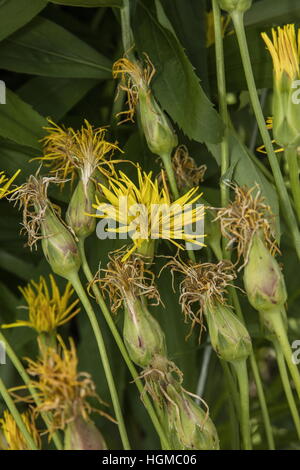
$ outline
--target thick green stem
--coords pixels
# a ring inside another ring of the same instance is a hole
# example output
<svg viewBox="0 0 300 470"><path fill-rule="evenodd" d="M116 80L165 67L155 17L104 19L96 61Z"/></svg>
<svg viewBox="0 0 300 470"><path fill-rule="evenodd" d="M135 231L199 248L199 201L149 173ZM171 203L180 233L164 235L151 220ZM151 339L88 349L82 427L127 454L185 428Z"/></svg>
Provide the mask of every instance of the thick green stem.
<svg viewBox="0 0 300 470"><path fill-rule="evenodd" d="M280 345L276 339L272 340L276 351L277 361L281 377L282 382L291 413L297 432L299 438L300 440L300 420L298 411L297 407L291 387L287 371L285 360Z"/></svg>
<svg viewBox="0 0 300 470"><path fill-rule="evenodd" d="M219 111L225 127L223 139L221 143L221 183L220 187L221 191L221 203L222 207L228 206L229 198L229 187L222 179L229 167L229 149L228 140L229 120L226 93L226 85L225 72L224 57L223 42L221 20L221 13L217 0L213 0L212 3L214 20L215 40L216 65L219 103Z"/></svg>
<svg viewBox="0 0 300 470"><path fill-rule="evenodd" d="M249 409L250 405L249 396L249 386L247 368L246 360L241 361L237 361L233 362L233 366L235 370L237 377L239 386L240 398L240 415L241 431L243 443L244 450L252 450L251 434L250 421L250 414Z"/></svg>
<svg viewBox="0 0 300 470"><path fill-rule="evenodd" d="M263 142L265 146L271 168L273 173L278 194L281 201L282 207L292 235L297 254L300 260L300 234L296 218L294 213L292 207L276 155L274 151L271 139L265 123L264 116L261 107L252 69L243 20L243 13L236 11L234 11L231 15L238 41L245 74L251 101Z"/></svg>
<svg viewBox="0 0 300 470"><path fill-rule="evenodd" d="M227 388L228 392L229 412L230 421L231 437L231 442L232 450L240 450L240 439L238 422L239 406L239 394L235 383L228 363L222 360L220 360L224 373Z"/></svg>
<svg viewBox="0 0 300 470"><path fill-rule="evenodd" d="M285 155L289 170L289 175L291 190L293 198L295 204L295 208L299 222L300 222L300 188L299 173L298 158L298 154L297 147L287 147L285 150Z"/></svg>
<svg viewBox="0 0 300 470"><path fill-rule="evenodd" d="M155 411L147 394L145 394L143 384L136 369L129 356L126 348L119 332L114 322L98 287L93 283L91 286L97 302L100 307L106 321L114 338L124 360L141 395L143 394L143 402L151 420L160 438L163 448L169 450L170 446L166 437L163 429L158 419ZM84 241L80 239L79 245L82 261L82 267L88 282L92 282L93 277L86 259L84 245Z"/></svg>
<svg viewBox="0 0 300 470"><path fill-rule="evenodd" d="M14 351L1 331L0 332L0 339L5 345L5 349L8 356L21 377L24 383L28 388L29 391L33 398L33 399L37 406L41 404L35 388L30 385L31 381L29 376L26 371L21 362ZM52 438L55 445L58 450L62 450L63 448L60 438L57 432L52 434ZM51 430L51 418L44 411L41 415L49 431Z"/></svg>
<svg viewBox="0 0 300 470"><path fill-rule="evenodd" d="M271 334L275 335L280 345L281 349L294 382L295 386L299 398L300 400L300 375L297 366L293 363L292 359L293 353L290 345L280 309L277 309L265 311L260 312L261 317L263 323L271 333Z"/></svg>
<svg viewBox="0 0 300 470"><path fill-rule="evenodd" d="M163 162L168 178L168 180L170 184L172 193L175 200L179 199L179 193L175 176L172 164L171 155L169 154L162 154L160 156Z"/></svg>
<svg viewBox="0 0 300 470"><path fill-rule="evenodd" d="M83 305L89 318L97 343L107 381L110 392L115 413L123 446L125 450L130 450L130 446L127 434L121 409L119 399L109 361L104 341L97 319L90 302L82 285L77 273L74 272L69 278L72 285Z"/></svg>
<svg viewBox="0 0 300 470"><path fill-rule="evenodd" d="M38 449L32 437L28 431L24 422L14 402L10 396L8 391L6 388L4 383L0 377L0 393L16 423L20 430L28 446L31 450L38 450Z"/></svg>

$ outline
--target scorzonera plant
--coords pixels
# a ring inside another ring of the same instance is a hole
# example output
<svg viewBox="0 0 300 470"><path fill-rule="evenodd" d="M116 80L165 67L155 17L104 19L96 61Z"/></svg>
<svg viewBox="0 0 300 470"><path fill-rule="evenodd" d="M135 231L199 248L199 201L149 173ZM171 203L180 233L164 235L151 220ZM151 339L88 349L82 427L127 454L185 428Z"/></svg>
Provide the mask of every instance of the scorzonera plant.
<svg viewBox="0 0 300 470"><path fill-rule="evenodd" d="M294 10L287 0L280 1L286 24L268 0L157 0L94 1L93 8L72 8L73 2L50 2L42 16L18 23L20 15L15 13L16 28L0 48L0 61L8 72L7 103L0 108L0 132L3 157L0 169L0 207L3 222L0 267L0 353L0 448L7 450L159 450L200 451L205 450L300 449L300 400L299 342L300 334L298 269L300 255L299 112L300 56L300 31L293 22ZM32 54L32 37L40 40Z"/></svg>

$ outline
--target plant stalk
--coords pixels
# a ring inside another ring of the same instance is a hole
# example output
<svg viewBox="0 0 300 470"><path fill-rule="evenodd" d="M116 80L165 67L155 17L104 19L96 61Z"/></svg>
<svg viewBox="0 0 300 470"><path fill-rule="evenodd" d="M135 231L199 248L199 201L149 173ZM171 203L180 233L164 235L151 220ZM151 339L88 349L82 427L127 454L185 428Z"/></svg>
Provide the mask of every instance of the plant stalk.
<svg viewBox="0 0 300 470"><path fill-rule="evenodd" d="M298 156L297 147L287 147L285 150L285 157L288 164L290 184L294 202L295 204L295 208L297 215L299 223L300 221L300 186L299 175Z"/></svg>
<svg viewBox="0 0 300 470"><path fill-rule="evenodd" d="M243 443L244 450L252 450L251 434L250 421L250 414L249 410L250 406L249 395L249 386L247 368L246 359L241 361L236 361L232 363L237 376L239 388L240 396L240 414L241 432Z"/></svg>
<svg viewBox="0 0 300 470"><path fill-rule="evenodd" d="M300 233L296 218L292 208L288 193L272 143L268 130L266 126L257 91L250 58L245 31L243 18L244 16L242 12L234 11L231 15L237 37L238 42L243 65L249 92L252 105L255 114L262 139L265 146L271 168L273 173L276 186L290 231L292 235L297 254L300 260Z"/></svg>
<svg viewBox="0 0 300 470"><path fill-rule="evenodd" d="M0 377L0 393L3 398L5 402L7 407L12 415L23 436L28 446L31 450L38 450L38 449L32 437L28 431L22 418L14 402L10 396L8 391L4 383Z"/></svg>
<svg viewBox="0 0 300 470"><path fill-rule="evenodd" d="M142 382L136 369L129 356L126 348L119 332L113 320L100 291L96 284L92 282L91 286L97 302L100 307L104 317L113 336L124 360L141 395L143 394L143 402L151 420L160 438L162 445L165 449L169 450L170 446L155 411L147 394L144 393L144 387ZM79 242L79 246L82 262L82 267L85 275L88 282L91 283L93 279L86 257L84 245L84 240L80 239Z"/></svg>
<svg viewBox="0 0 300 470"><path fill-rule="evenodd" d="M85 309L89 319L96 339L100 355L104 369L113 404L123 446L125 450L130 450L130 446L124 421L117 391L110 365L103 337L95 314L77 273L74 272L69 279L73 286L73 287L82 303Z"/></svg>

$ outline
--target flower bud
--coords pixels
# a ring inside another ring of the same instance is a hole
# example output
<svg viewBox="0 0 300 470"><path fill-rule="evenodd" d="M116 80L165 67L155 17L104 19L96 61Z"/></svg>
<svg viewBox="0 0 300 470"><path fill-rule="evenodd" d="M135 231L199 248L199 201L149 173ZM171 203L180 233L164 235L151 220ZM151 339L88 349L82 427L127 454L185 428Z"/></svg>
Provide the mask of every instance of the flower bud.
<svg viewBox="0 0 300 470"><path fill-rule="evenodd" d="M176 146L178 142L177 137L168 118L161 108L152 94L147 90L141 89L139 92L139 108L142 126L147 143L150 150L153 153L160 156L165 155L170 155L172 151Z"/></svg>
<svg viewBox="0 0 300 470"><path fill-rule="evenodd" d="M167 420L170 433L170 438L172 446L174 450L219 450L219 441L216 429L212 421L206 412L201 407L197 405L187 393L183 391L181 387L177 389L173 385L169 384L166 392L170 399L170 401L167 406Z"/></svg>
<svg viewBox="0 0 300 470"><path fill-rule="evenodd" d="M155 355L159 355L166 356L165 336L159 324L153 316L149 312L140 300L129 297L126 300L123 333L124 341L131 359L138 365L142 367L147 367Z"/></svg>
<svg viewBox="0 0 300 470"><path fill-rule="evenodd" d="M231 362L246 359L249 355L251 353L252 347L251 339L246 328L232 311L226 306L218 302L212 305L207 303L205 310L209 331L211 343L213 348L221 359Z"/></svg>
<svg viewBox="0 0 300 470"><path fill-rule="evenodd" d="M83 240L92 234L95 229L96 223L96 219L88 215L94 212L93 205L95 194L95 187L93 182L89 180L85 187L81 179L80 180L73 194L70 202L68 208L66 215L66 220L68 224L72 229L77 237Z"/></svg>
<svg viewBox="0 0 300 470"><path fill-rule="evenodd" d="M65 450L108 450L104 439L102 435L93 422L91 421L86 422L82 417L78 417L74 419L76 420L70 422L67 427L65 435Z"/></svg>
<svg viewBox="0 0 300 470"><path fill-rule="evenodd" d="M276 260L271 254L258 234L256 234L253 238L249 254L249 259L247 264L244 269L244 284L250 304L258 311L272 309L277 306L281 306L285 303L287 296L285 284L283 276L279 266Z"/></svg>
<svg viewBox="0 0 300 470"><path fill-rule="evenodd" d="M54 273L68 279L71 274L78 271L81 263L80 255L75 241L72 235L65 226L59 219L50 206L47 206L44 217L41 224L42 237L42 246L44 254Z"/></svg>
<svg viewBox="0 0 300 470"><path fill-rule="evenodd" d="M252 0L219 0L219 6L224 10L230 13L234 11L240 12L244 12L248 10L251 6L252 4Z"/></svg>
<svg viewBox="0 0 300 470"><path fill-rule="evenodd" d="M274 89L272 105L273 115L273 136L276 142L281 146L285 148L289 145L294 146L300 146L300 119L299 100L295 98L295 94L296 90L294 85L294 81L286 74L284 72L279 80L274 79Z"/></svg>

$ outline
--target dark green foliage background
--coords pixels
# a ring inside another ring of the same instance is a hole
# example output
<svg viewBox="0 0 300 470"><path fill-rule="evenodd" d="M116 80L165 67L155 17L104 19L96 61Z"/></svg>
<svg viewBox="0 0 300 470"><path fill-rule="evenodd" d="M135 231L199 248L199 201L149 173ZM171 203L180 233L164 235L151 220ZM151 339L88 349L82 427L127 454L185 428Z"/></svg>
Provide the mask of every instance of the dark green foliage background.
<svg viewBox="0 0 300 470"><path fill-rule="evenodd" d="M159 170L157 158L149 152L136 124L117 127L114 115L120 103L114 101L117 85L111 78L111 64L123 54L120 21L121 0L58 0L50 2L43 0L1 0L0 5L0 78L7 86L7 105L0 105L0 169L11 175L20 168L19 184L39 166L32 158L39 156L47 117L78 129L86 118L95 126L109 125L110 138L118 140L128 159L140 162L145 169ZM208 169L203 189L205 197L213 205L219 205L219 145L224 128L215 107L217 94L213 47L206 49L205 13L211 2L203 0L133 0L132 23L137 51L149 54L157 72L153 81L155 95L176 126L180 142L186 144L197 163L207 165ZM272 184L256 165L258 159L266 163L261 155L251 154L247 147L255 130L255 121L248 104L245 81L235 36L231 34L225 40L226 67L229 92L233 92L234 102L230 109L239 137L233 132L230 139L231 161L227 177L250 186L258 183L277 216L279 211L277 197ZM0 323L10 322L26 313L18 308L22 303L17 286L51 272L40 250L30 252L24 245L26 239L19 234L21 218L17 210L5 200L0 202ZM159 282L165 307L154 308L153 312L166 332L170 356L184 371L186 388L195 393L201 367L205 337L199 346L197 332L187 342L188 325L184 325L176 294L172 291L170 275L164 272ZM272 65L259 33L286 22L300 22L299 0L261 0L256 2L245 17L257 88L272 88ZM158 447L158 441L130 377L99 312L133 447L153 449ZM277 446L281 448L300 448L289 415L272 353L261 362ZM83 312L61 331L64 337L73 336L77 343L81 369L91 373L102 398L110 401L104 374L99 364L97 348L88 322ZM230 448L226 390L218 360L212 355L204 395L218 428L223 448ZM281 235L284 267L289 293L289 313L292 338L299 338L299 287L296 261L289 236L282 221L278 226L278 239ZM94 273L100 264L105 267L108 251L121 246L119 241L102 241L93 236L88 241L88 252ZM6 333L21 357L35 354L34 332L21 328ZM268 344L261 339L256 316L241 294L245 314L260 358ZM256 446L262 449L266 446L257 399L251 400ZM111 448L120 448L117 428L104 419L95 417ZM20 380L9 362L0 369L1 375L10 387ZM65 209L71 193L51 190L50 196ZM161 243L158 254L170 255L174 252L170 246ZM207 249L201 252L202 260L213 256ZM122 315L116 318L117 325L122 328ZM159 259L156 268L158 272L163 260ZM266 116L270 113L267 102L265 110ZM57 279L62 287L65 281Z"/></svg>

